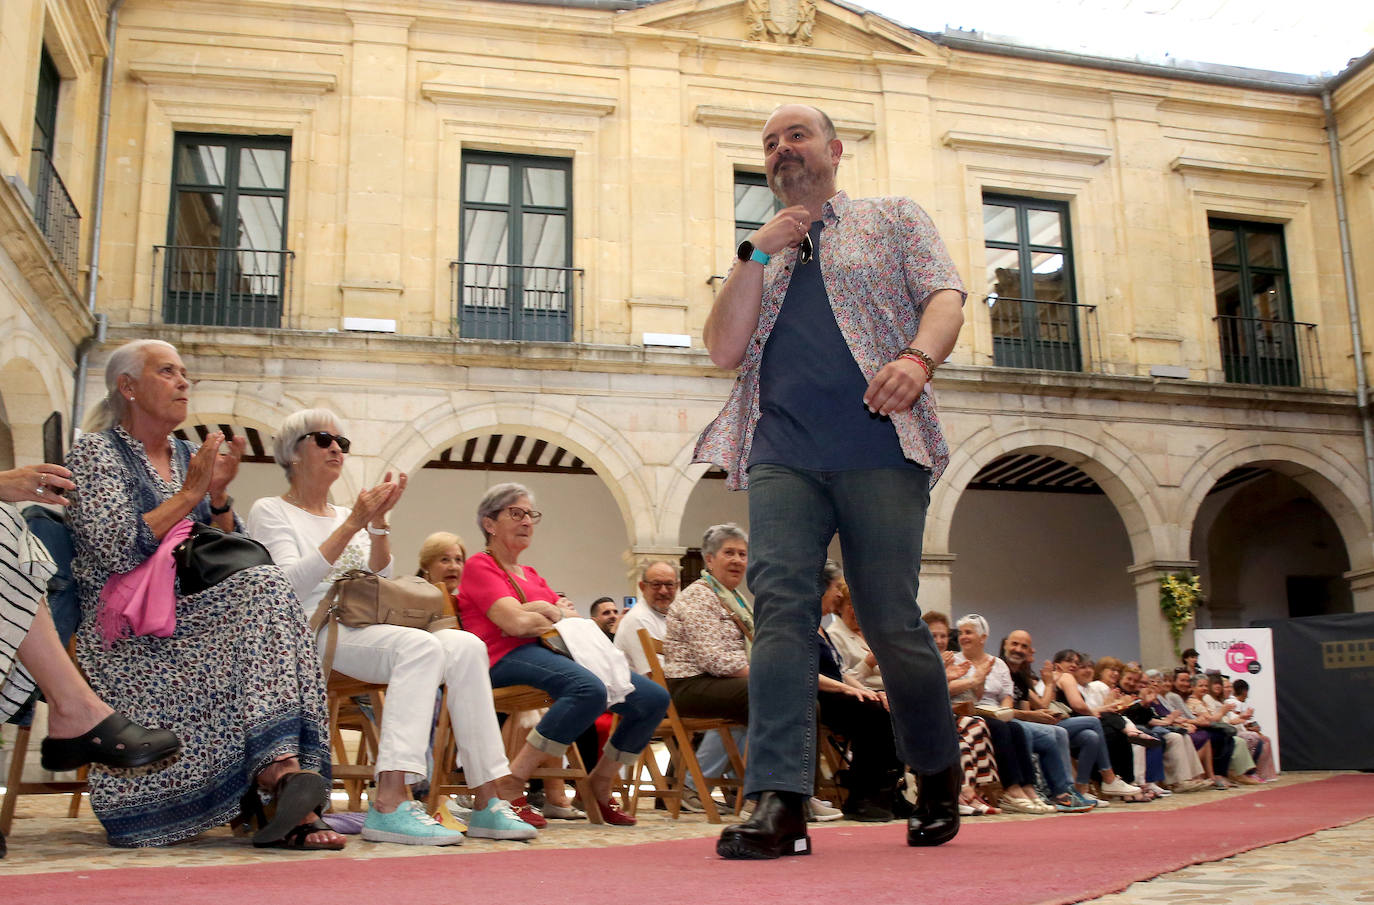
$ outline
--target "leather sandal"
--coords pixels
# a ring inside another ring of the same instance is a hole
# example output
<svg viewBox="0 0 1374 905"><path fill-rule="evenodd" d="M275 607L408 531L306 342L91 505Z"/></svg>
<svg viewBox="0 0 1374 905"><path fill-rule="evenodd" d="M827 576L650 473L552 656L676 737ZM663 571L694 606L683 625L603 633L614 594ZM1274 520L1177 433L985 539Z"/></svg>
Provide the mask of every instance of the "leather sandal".
<svg viewBox="0 0 1374 905"><path fill-rule="evenodd" d="M165 729L149 729L133 722L116 711L83 735L67 739L45 738L41 745L41 764L44 770L55 772L69 771L94 763L116 768L130 768L141 767L173 756L181 750L182 743L176 735Z"/></svg>
<svg viewBox="0 0 1374 905"><path fill-rule="evenodd" d="M313 813L317 815L315 823L325 830L331 829L317 817L328 802L329 782L316 771L296 771L283 775L277 784L274 793L275 813L253 837L253 846L258 847L276 847L299 848L304 846L284 844L308 816ZM306 835L320 830L307 828L311 825L306 823Z"/></svg>
<svg viewBox="0 0 1374 905"><path fill-rule="evenodd" d="M337 832L319 817L310 823L299 824L291 829L279 840L264 844L254 843L255 847L264 848L278 848L307 851L334 850L344 850L347 841L341 838L334 842L309 842L308 836L320 832Z"/></svg>

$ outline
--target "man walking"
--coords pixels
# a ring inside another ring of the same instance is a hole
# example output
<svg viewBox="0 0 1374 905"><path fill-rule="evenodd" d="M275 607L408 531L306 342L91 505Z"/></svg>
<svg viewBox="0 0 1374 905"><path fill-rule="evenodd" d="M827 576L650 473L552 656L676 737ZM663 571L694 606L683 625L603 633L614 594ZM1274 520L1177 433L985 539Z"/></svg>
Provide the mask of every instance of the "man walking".
<svg viewBox="0 0 1374 905"><path fill-rule="evenodd" d="M716 850L725 858L767 858L810 852L803 805L811 793L816 754L817 633L827 545L838 531L856 614L884 675L901 757L922 778L916 811L907 823L909 845L939 845L957 834L958 750L942 664L916 604L922 537L930 486L947 464L948 452L927 385L954 345L962 322L963 285L933 224L917 204L905 198L851 199L835 186L842 147L829 117L812 106L779 107L764 126L762 140L768 185L786 207L743 242L704 327L704 340L716 365L741 371L730 398L697 446L695 459L723 466L731 489L748 488L753 542L747 580L755 596L755 638L750 670L750 699L770 702L750 719L746 792L759 799L752 819L723 831Z"/></svg>

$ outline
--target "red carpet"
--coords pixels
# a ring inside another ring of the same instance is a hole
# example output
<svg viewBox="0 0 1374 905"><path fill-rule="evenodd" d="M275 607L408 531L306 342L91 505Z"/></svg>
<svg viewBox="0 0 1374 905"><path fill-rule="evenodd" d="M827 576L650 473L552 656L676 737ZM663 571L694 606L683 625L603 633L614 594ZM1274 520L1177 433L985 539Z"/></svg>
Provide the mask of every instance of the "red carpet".
<svg viewBox="0 0 1374 905"><path fill-rule="evenodd" d="M687 840L597 849L516 851L371 860L336 859L295 862L284 852L280 863L188 869L132 868L13 877L0 881L0 897L10 902L139 905L167 901L212 905L299 905L313 901L330 905L417 905L430 902L535 903L587 905L644 900L656 905L716 905L859 898L864 905L994 902L1005 905L1079 902L1117 891L1138 880L1374 816L1374 775L1343 775L1284 788L1256 792L1170 812L1116 807L1106 813L997 823L966 822L956 841L936 849L909 849L901 825L823 827L812 833L816 854L770 862L724 862L714 856L713 840ZM1023 860L1031 848L1063 854L1038 871L1008 870ZM1126 850L1136 854L1125 864L1120 857ZM1077 855L1101 851L1101 860Z"/></svg>

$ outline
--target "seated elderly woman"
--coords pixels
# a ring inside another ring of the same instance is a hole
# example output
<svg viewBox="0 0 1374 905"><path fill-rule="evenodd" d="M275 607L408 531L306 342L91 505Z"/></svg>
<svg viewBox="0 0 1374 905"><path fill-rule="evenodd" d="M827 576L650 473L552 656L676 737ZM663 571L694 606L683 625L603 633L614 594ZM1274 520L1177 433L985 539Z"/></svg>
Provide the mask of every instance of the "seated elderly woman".
<svg viewBox="0 0 1374 905"><path fill-rule="evenodd" d="M445 845L462 843L463 835L436 822L411 795L409 784L425 778L436 692L441 684L449 690L446 699L459 755L479 805L468 820L469 837L528 840L538 832L516 816L502 796L501 781L505 779L507 794L518 794L518 786L511 778L492 701L483 642L476 636L453 628L430 632L420 628L377 624L358 628L339 625L332 669L357 680L389 685L376 760L376 791L361 831L365 840L409 844ZM386 475L381 483L361 491L352 507L330 504L329 491L341 474L351 444L338 417L325 409L308 409L286 417L275 440L275 459L285 472L290 487L281 496L260 498L248 514L249 533L266 546L289 580L306 616L313 614L334 580L349 570L362 569L390 578L393 567L388 516L405 491L406 475Z"/></svg>
<svg viewBox="0 0 1374 905"><path fill-rule="evenodd" d="M1221 692L1220 676L1204 673L1196 677L1186 706L1196 716L1210 721L1209 731L1221 731L1233 739L1232 754L1227 765L1228 778L1235 783L1247 785L1260 783L1257 767L1247 744L1242 740L1237 742L1238 728L1223 718L1234 708L1212 697L1210 693L1212 680L1217 679L1217 692Z"/></svg>
<svg viewBox="0 0 1374 905"><path fill-rule="evenodd" d="M461 539L457 534L442 531L431 534L423 541L418 555L419 565L416 575L443 588L450 598L450 604L456 615L456 597L462 573L467 557L467 551Z"/></svg>
<svg viewBox="0 0 1374 905"><path fill-rule="evenodd" d="M1091 747L1091 758L1085 757L1081 749L1075 748L1079 758L1079 778L1078 789L1081 795L1087 796L1086 779L1094 769L1101 777L1101 795L1124 798L1140 795L1139 787L1122 780L1113 767L1108 747L1108 732L1122 733L1126 720L1113 710L1105 710L1093 707L1085 698L1084 691L1093 674L1091 661L1087 660L1074 650L1065 649L1056 653L1052 659L1054 669L1052 693L1054 700L1067 707L1072 714L1094 718L1098 721L1100 745L1086 733L1073 739L1075 745L1087 740Z"/></svg>
<svg viewBox="0 0 1374 905"><path fill-rule="evenodd" d="M1254 718L1254 708L1245 703L1249 692L1249 683L1239 678L1233 683L1218 676L1221 687L1218 695L1218 681L1211 681L1210 695L1212 699L1222 701L1232 708L1223 716L1227 722L1237 727L1238 737L1244 740L1256 763L1258 777L1265 782L1272 781L1278 777L1278 772L1274 764L1272 741L1264 734Z"/></svg>
<svg viewBox="0 0 1374 905"><path fill-rule="evenodd" d="M562 757L571 743L608 709L621 718L589 776L596 804L605 823L622 827L636 822L611 803L611 790L621 764L633 765L662 720L668 706L668 692L645 676L630 672L631 690L625 698L611 704L605 684L592 672L566 656L540 645L538 639L564 617L577 615L570 601L557 595L534 568L519 561L532 542L535 526L543 515L534 509L533 495L522 484L506 483L493 486L480 501L476 518L486 541L486 550L469 557L460 582L458 609L463 625L486 643L493 686L532 685L555 700L511 762L511 773L523 784L549 757Z"/></svg>
<svg viewBox="0 0 1374 905"><path fill-rule="evenodd" d="M73 566L84 617L77 635L79 660L95 692L133 720L164 724L185 742L181 757L167 769L149 774L93 768L89 776L91 806L115 846L166 845L188 839L243 812L260 813L258 792L272 793L277 810L253 838L259 847L342 848L346 841L318 818L328 799L328 783L316 770L328 766L327 712L323 683L306 621L283 573L274 565L254 565L190 594L174 583L169 542L191 529L188 520L230 531L240 528L228 490L245 446L243 437L226 444L221 433L211 433L199 448L170 434L187 417L191 384L177 350L165 342L140 339L113 352L104 374L108 395L95 406L67 461L75 482L68 518L77 551ZM108 583L112 595L127 591L150 612L174 616L174 627L162 623L154 633L136 634L132 619L121 623L101 602ZM147 575L149 591L139 596L136 581Z"/></svg>
<svg viewBox="0 0 1374 905"><path fill-rule="evenodd" d="M753 642L753 610L738 589L744 578L748 559L748 535L734 523L707 528L701 543L705 568L701 578L683 590L669 609L664 647L665 671L677 710L684 716L723 717L739 722L749 721L748 658ZM840 778L847 792L842 810L845 817L870 823L893 820L893 792L901 772L890 720L880 694L842 676L842 657L822 632L819 649L818 702L821 723L848 740L853 761ZM820 819L826 807L814 799L807 803L813 819ZM841 582L837 568L827 573L833 583ZM828 592L822 597L822 606L836 597Z"/></svg>
<svg viewBox="0 0 1374 905"><path fill-rule="evenodd" d="M949 650L950 628L948 617L943 613L931 610L922 615L946 666L946 680L952 703L957 696L962 700L954 705L956 728L958 733L963 782L959 798L960 816L1000 815L1001 809L989 804L977 787L1002 784L991 734L986 721L972 713L973 701L969 693L975 681L973 665L966 661L957 665L954 661L955 652Z"/></svg>
<svg viewBox="0 0 1374 905"><path fill-rule="evenodd" d="M180 739L165 729L145 729L114 710L92 690L66 653L45 600L48 580L56 573L56 565L12 503L31 501L66 506L65 490L73 489L69 471L61 465L47 464L0 471L0 722L12 718L29 700L36 688L41 690L48 705L48 736L40 746L43 769L62 772L95 763L123 770L166 761L181 749ZM0 858L6 854L5 837L0 833Z"/></svg>

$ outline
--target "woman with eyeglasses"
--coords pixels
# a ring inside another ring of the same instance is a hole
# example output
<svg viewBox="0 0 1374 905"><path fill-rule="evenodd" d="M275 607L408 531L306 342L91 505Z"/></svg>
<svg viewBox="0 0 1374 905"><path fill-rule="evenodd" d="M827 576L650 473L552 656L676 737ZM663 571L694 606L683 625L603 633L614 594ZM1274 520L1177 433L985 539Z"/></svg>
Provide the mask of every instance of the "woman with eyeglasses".
<svg viewBox="0 0 1374 905"><path fill-rule="evenodd" d="M450 629L431 632L418 628L379 624L362 627L339 626L333 670L356 679L389 686L376 759L376 789L361 832L365 840L417 845L461 844L463 835L436 822L411 795L410 785L428 776L427 758L436 694L441 684L448 688L447 702L459 756L478 803L468 821L468 837L528 840L537 830L515 816L506 798L519 793L519 785L512 780L492 702L483 643L471 633ZM307 409L287 417L275 440L274 455L286 474L290 488L280 496L255 501L248 518L249 533L266 546L291 583L307 617L313 613L335 579L357 568L389 578L393 572L389 515L406 488L407 475L386 473L382 482L359 493L353 507L330 504L330 489L340 476L351 444L337 415L324 409Z"/></svg>
<svg viewBox="0 0 1374 905"><path fill-rule="evenodd" d="M106 396L94 405L66 463L72 474L68 520L76 552L72 567L84 616L76 636L79 661L94 692L132 721L168 727L184 744L176 761L156 772L93 768L89 775L91 805L114 846L170 846L238 816L255 788L278 793L276 816L253 837L256 846L302 849L343 849L346 840L319 820L328 782L317 771L328 766L326 697L307 623L281 570L271 564L242 569L195 593L184 593L176 582L171 550L192 522L241 531L230 491L246 441L211 432L198 447L172 434L188 417L192 384L176 348L159 340L136 340L114 350L105 369ZM116 595L173 619L174 623L123 618ZM138 736L112 729L89 743L102 747L135 746Z"/></svg>
<svg viewBox="0 0 1374 905"><path fill-rule="evenodd" d="M486 541L486 550L471 556L464 569L458 595L459 616L465 627L486 642L492 686L531 685L545 692L554 700L511 762L511 773L523 784L546 759L560 756L607 709L621 717L589 777L596 805L606 825L633 826L635 819L619 810L611 801L611 788L622 764L633 766L660 723L668 707L668 693L647 677L631 672L632 691L622 701L610 703L604 682L572 659L538 644L538 639L563 618L577 615L571 602L557 594L533 567L520 562L543 514L534 509L533 495L522 484L504 483L489 488L477 507L477 523Z"/></svg>

